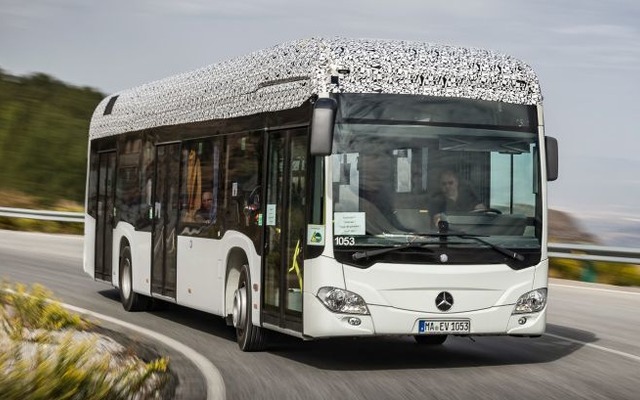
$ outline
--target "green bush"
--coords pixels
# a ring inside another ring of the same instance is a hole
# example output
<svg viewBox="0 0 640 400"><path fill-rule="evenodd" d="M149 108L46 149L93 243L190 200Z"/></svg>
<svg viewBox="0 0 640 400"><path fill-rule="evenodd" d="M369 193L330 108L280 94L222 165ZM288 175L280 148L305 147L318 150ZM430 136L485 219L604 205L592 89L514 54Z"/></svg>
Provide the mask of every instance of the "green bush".
<svg viewBox="0 0 640 400"><path fill-rule="evenodd" d="M631 264L591 261L556 258L552 258L549 263L550 267L550 276L559 278L609 284L621 286L640 286L640 266Z"/></svg>
<svg viewBox="0 0 640 400"><path fill-rule="evenodd" d="M550 276L564 279L577 280L581 279L582 271L582 262L578 260L568 259L550 259Z"/></svg>
<svg viewBox="0 0 640 400"><path fill-rule="evenodd" d="M595 269L599 282L622 286L640 286L640 266L636 265L605 262L595 262Z"/></svg>

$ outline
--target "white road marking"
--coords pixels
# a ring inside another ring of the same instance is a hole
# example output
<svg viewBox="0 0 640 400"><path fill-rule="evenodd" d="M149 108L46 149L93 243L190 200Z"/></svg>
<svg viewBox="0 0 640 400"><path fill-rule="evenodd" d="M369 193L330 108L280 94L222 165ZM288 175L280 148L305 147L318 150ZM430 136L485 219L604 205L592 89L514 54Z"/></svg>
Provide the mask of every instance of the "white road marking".
<svg viewBox="0 0 640 400"><path fill-rule="evenodd" d="M640 362L640 356L616 350L601 346L562 336L549 333L543 335L552 337L581 345L621 356ZM620 290L601 288L602 287L584 286L572 285L564 284L550 283L549 286L554 287L559 287L573 289L597 291L609 293L633 295L640 296L640 292Z"/></svg>
<svg viewBox="0 0 640 400"><path fill-rule="evenodd" d="M63 303L59 303L64 307L78 313L91 316L123 327L145 335L165 344L180 353L193 362L200 371L205 379L207 384L207 400L226 400L226 392L223 379L218 369L206 358L189 347L171 338L154 331L111 317L78 307Z"/></svg>
<svg viewBox="0 0 640 400"><path fill-rule="evenodd" d="M632 360L640 362L640 356L616 350L601 346L562 336L549 333L545 333L544 336L547 336L566 341L582 345L588 347L603 351L610 353L628 358Z"/></svg>

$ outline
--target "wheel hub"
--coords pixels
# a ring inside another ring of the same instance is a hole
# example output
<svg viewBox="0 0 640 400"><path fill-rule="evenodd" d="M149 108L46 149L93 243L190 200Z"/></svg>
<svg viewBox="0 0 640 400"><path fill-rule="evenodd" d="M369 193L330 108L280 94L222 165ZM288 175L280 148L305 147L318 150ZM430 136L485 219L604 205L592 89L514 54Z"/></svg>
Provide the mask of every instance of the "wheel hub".
<svg viewBox="0 0 640 400"><path fill-rule="evenodd" d="M124 262L124 267L122 271L123 275L121 282L122 290L123 293L126 299L130 297L132 288L131 287L131 269L130 264L128 259L127 258Z"/></svg>
<svg viewBox="0 0 640 400"><path fill-rule="evenodd" d="M234 297L232 315L232 320L234 328L242 328L246 325L247 313L247 297L246 286L244 286L235 290Z"/></svg>

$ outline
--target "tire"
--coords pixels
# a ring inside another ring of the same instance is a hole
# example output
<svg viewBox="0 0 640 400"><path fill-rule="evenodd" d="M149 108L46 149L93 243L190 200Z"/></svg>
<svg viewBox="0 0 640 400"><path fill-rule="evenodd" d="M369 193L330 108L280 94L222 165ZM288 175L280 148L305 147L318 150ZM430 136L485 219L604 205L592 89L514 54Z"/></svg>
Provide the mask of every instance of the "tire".
<svg viewBox="0 0 640 400"><path fill-rule="evenodd" d="M125 311L140 311L147 310L150 303L150 299L133 291L132 278L133 268L131 258L131 251L129 246L125 246L121 251L119 267L119 290L121 302Z"/></svg>
<svg viewBox="0 0 640 400"><path fill-rule="evenodd" d="M263 328L259 327L253 325L251 319L251 307L252 301L251 284L249 270L247 265L243 265L239 276L238 287L234 294L233 313L232 315L233 325L236 329L237 342L240 349L245 352L260 351L264 349L266 342L265 338L266 334Z"/></svg>
<svg viewBox="0 0 640 400"><path fill-rule="evenodd" d="M446 340L448 336L446 335L415 335L414 338L417 343L421 345L431 345L431 346L443 344Z"/></svg>

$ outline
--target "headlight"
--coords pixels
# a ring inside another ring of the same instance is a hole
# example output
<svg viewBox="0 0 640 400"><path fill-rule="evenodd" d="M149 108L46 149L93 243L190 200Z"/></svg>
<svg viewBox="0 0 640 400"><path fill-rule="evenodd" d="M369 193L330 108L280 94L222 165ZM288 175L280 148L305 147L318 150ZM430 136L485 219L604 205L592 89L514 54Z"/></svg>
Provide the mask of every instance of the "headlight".
<svg viewBox="0 0 640 400"><path fill-rule="evenodd" d="M327 308L333 312L339 313L358 314L364 314L368 315L369 311L363 298L357 294L347 290L333 287L322 287L318 292L317 296Z"/></svg>
<svg viewBox="0 0 640 400"><path fill-rule="evenodd" d="M545 307L547 298L547 288L541 288L527 293L521 296L518 300L512 314L518 314L539 312Z"/></svg>

